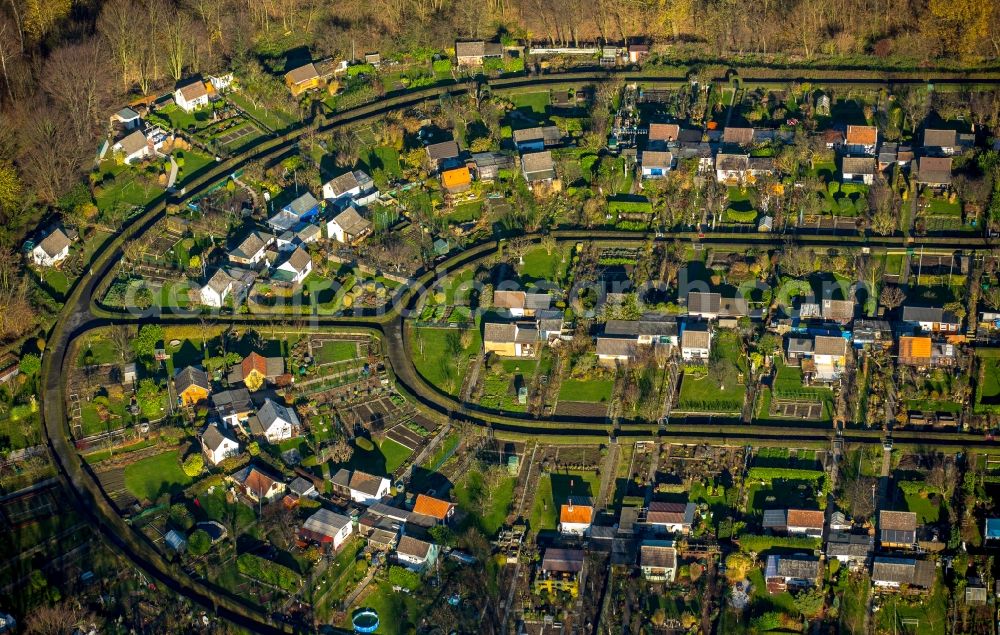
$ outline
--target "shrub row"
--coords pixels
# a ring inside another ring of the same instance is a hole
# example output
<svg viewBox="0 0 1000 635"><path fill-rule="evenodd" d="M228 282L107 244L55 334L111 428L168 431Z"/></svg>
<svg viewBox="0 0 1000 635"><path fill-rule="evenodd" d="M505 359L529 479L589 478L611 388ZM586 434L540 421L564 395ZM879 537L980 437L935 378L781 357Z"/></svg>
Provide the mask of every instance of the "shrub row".
<svg viewBox="0 0 1000 635"><path fill-rule="evenodd" d="M777 479L818 481L824 477L824 472L816 470L812 470L793 468L765 467L759 467L755 466L750 468L748 474L748 478L757 480L770 481Z"/></svg>
<svg viewBox="0 0 1000 635"><path fill-rule="evenodd" d="M742 551L760 553L774 548L816 550L822 546L820 538L802 537L770 536L761 535L741 534L737 540Z"/></svg>
<svg viewBox="0 0 1000 635"><path fill-rule="evenodd" d="M299 575L287 567L252 554L245 553L238 556L237 561L238 570L242 574L260 581L282 589L288 592L295 592L298 588L301 580Z"/></svg>

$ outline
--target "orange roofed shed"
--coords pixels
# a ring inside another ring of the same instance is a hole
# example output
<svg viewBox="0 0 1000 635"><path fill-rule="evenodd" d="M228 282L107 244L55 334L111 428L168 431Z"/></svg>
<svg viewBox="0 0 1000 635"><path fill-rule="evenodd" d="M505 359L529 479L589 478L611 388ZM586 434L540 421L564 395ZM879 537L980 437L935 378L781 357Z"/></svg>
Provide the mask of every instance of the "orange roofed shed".
<svg viewBox="0 0 1000 635"><path fill-rule="evenodd" d="M594 508L588 505L570 504L563 504L560 510L560 524L584 524L589 525L592 521L594 514Z"/></svg>
<svg viewBox="0 0 1000 635"><path fill-rule="evenodd" d="M439 499L423 494L419 494L416 499L413 510L415 513L434 518L440 521L445 522L453 515L455 507L453 503Z"/></svg>
<svg viewBox="0 0 1000 635"><path fill-rule="evenodd" d="M468 190L472 181L471 174L467 166L448 170L442 173L442 183L444 188L448 191L454 193Z"/></svg>
<svg viewBox="0 0 1000 635"><path fill-rule="evenodd" d="M928 337L921 337L905 336L900 338L899 345L899 360L901 364L916 365L926 365L930 363L931 358L932 340Z"/></svg>

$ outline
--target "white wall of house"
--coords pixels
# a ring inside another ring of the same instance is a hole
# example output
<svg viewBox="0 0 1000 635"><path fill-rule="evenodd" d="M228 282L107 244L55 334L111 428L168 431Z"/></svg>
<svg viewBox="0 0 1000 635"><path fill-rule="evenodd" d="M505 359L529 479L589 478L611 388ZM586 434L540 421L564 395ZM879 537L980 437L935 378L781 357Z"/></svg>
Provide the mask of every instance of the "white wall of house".
<svg viewBox="0 0 1000 635"><path fill-rule="evenodd" d="M711 351L707 348L687 347L683 347L681 350L683 359L686 361L701 360L708 360Z"/></svg>
<svg viewBox="0 0 1000 635"><path fill-rule="evenodd" d="M201 288L200 293L201 301L204 305L216 308L221 308L229 295L231 287L227 286L221 294L209 285L206 285Z"/></svg>
<svg viewBox="0 0 1000 635"><path fill-rule="evenodd" d="M186 100L183 95L181 89L174 92L174 101L181 109L188 113L192 112L196 109L206 105L209 103L209 98L207 94L198 97L190 101Z"/></svg>
<svg viewBox="0 0 1000 635"><path fill-rule="evenodd" d="M843 181L848 182L863 183L869 185L873 184L874 174L863 174L843 173Z"/></svg>
<svg viewBox="0 0 1000 635"><path fill-rule="evenodd" d="M579 523L565 522L560 524L560 534L567 535L582 536L586 534L590 527L590 523Z"/></svg>
<svg viewBox="0 0 1000 635"><path fill-rule="evenodd" d="M213 450L203 445L203 451L208 461L215 465L217 465L225 459L239 454L240 447L238 442L228 438L224 438L222 442L217 448Z"/></svg>
<svg viewBox="0 0 1000 635"><path fill-rule="evenodd" d="M292 438L293 429L293 425L289 422L277 418L265 432L265 437L270 443L275 443Z"/></svg>
<svg viewBox="0 0 1000 635"><path fill-rule="evenodd" d="M56 254L51 256L44 251L40 246L36 246L32 252L32 257L35 264L39 266L53 266L67 257L69 252L69 246L65 247Z"/></svg>

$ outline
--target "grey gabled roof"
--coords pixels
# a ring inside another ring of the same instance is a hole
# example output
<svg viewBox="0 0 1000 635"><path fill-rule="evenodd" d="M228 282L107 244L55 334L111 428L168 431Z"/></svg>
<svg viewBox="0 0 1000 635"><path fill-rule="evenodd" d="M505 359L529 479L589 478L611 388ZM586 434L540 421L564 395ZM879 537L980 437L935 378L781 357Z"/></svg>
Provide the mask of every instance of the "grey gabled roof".
<svg viewBox="0 0 1000 635"><path fill-rule="evenodd" d="M303 272L311 262L311 258L308 253L300 247L297 247L289 256L286 262L289 265L298 273Z"/></svg>
<svg viewBox="0 0 1000 635"><path fill-rule="evenodd" d="M331 188L335 196L339 196L351 190L360 186L358 180L353 171L349 171L330 180L328 184Z"/></svg>
<svg viewBox="0 0 1000 635"><path fill-rule="evenodd" d="M431 548L431 543L409 536L404 535L399 541L396 547L396 553L407 555L417 558L426 559Z"/></svg>
<svg viewBox="0 0 1000 635"><path fill-rule="evenodd" d="M923 147L954 147L957 143L957 131L951 130L925 129L924 133L923 142Z"/></svg>
<svg viewBox="0 0 1000 635"><path fill-rule="evenodd" d="M522 155L522 164L523 170L526 175L539 175L543 178L554 178L555 174L555 167L550 150L541 152L529 153Z"/></svg>
<svg viewBox="0 0 1000 635"><path fill-rule="evenodd" d="M826 554L829 558L840 556L847 556L857 558L867 557L874 550L874 537L868 534L855 534L844 531L831 531L827 539Z"/></svg>
<svg viewBox="0 0 1000 635"><path fill-rule="evenodd" d="M687 310L689 314L716 314L720 312L722 302L720 293L696 292L689 292L687 298Z"/></svg>
<svg viewBox="0 0 1000 635"><path fill-rule="evenodd" d="M879 556L874 559L872 570L872 580L878 582L891 582L899 584L907 584L911 583L914 577L916 565L916 560L908 558L896 558Z"/></svg>
<svg viewBox="0 0 1000 635"><path fill-rule="evenodd" d="M542 293L527 293L525 296L524 308L532 310L544 310L550 308L552 301L552 297L550 294Z"/></svg>
<svg viewBox="0 0 1000 635"><path fill-rule="evenodd" d="M290 203L286 208L290 210L297 215L302 216L319 205L319 201L315 198L311 192L307 191Z"/></svg>
<svg viewBox="0 0 1000 635"><path fill-rule="evenodd" d="M251 258L269 242L272 236L256 231L252 231L234 248L231 250L231 254L238 257Z"/></svg>
<svg viewBox="0 0 1000 635"><path fill-rule="evenodd" d="M210 398L214 407L220 411L227 411L235 413L248 412L253 409L253 404L249 391L245 388L238 388L217 392L212 394Z"/></svg>
<svg viewBox="0 0 1000 635"><path fill-rule="evenodd" d="M315 487L314 483L300 476L298 476L289 483L288 488L290 491L299 496L305 495L308 491L315 491Z"/></svg>
<svg viewBox="0 0 1000 635"><path fill-rule="evenodd" d="M177 373L175 377L175 387L178 393L182 393L189 387L193 385L201 387L207 390L211 389L207 374L202 370L193 366L188 366Z"/></svg>
<svg viewBox="0 0 1000 635"><path fill-rule="evenodd" d="M205 285L210 288L220 295L224 294L230 287L233 284L234 280L227 272L220 268L211 277Z"/></svg>
<svg viewBox="0 0 1000 635"><path fill-rule="evenodd" d="M70 240L66 234L60 228L56 228L41 241L38 246L50 257L54 257L71 244Z"/></svg>
<svg viewBox="0 0 1000 635"><path fill-rule="evenodd" d="M345 468L340 468L331 478L331 482L333 485L345 488L349 487L351 474L350 471Z"/></svg>
<svg viewBox="0 0 1000 635"><path fill-rule="evenodd" d="M577 549L569 549L553 548L549 547L544 553L541 567L543 571L549 572L566 573L577 573L582 570L584 561L584 554L583 550Z"/></svg>
<svg viewBox="0 0 1000 635"><path fill-rule="evenodd" d="M789 337L786 349L788 354L801 354L813 352L814 344L813 339L801 337Z"/></svg>
<svg viewBox="0 0 1000 635"><path fill-rule="evenodd" d="M314 64L311 62L293 69L287 72L285 76L286 80L290 81L294 84L302 83L318 77L320 76Z"/></svg>
<svg viewBox="0 0 1000 635"><path fill-rule="evenodd" d="M351 519L344 515L338 514L326 509L319 509L304 522L302 526L302 530L313 532L325 536L333 537L345 527L351 524Z"/></svg>
<svg viewBox="0 0 1000 635"><path fill-rule="evenodd" d="M335 223L343 229L348 235L355 236L360 234L364 231L371 227L371 223L360 215L357 209L352 205L339 214L333 219Z"/></svg>
<svg viewBox="0 0 1000 635"><path fill-rule="evenodd" d="M773 510L765 510L763 516L762 527L766 529L773 528L782 528L787 526L787 517L786 510L782 509L775 509Z"/></svg>
<svg viewBox="0 0 1000 635"><path fill-rule="evenodd" d="M816 579L821 575L822 567L819 558L802 555L795 555L793 556L782 556L778 557L776 572L776 576L788 579L803 579L807 580ZM769 564L771 558L776 556L771 556L768 558Z"/></svg>
<svg viewBox="0 0 1000 635"><path fill-rule="evenodd" d="M930 307L904 306L903 311L902 318L904 322L933 322L954 324L959 322L957 316L952 312L939 307Z"/></svg>
<svg viewBox="0 0 1000 635"><path fill-rule="evenodd" d="M511 323L485 323L484 328L483 340L487 342L514 342L516 339L517 328L515 324Z"/></svg>
<svg viewBox="0 0 1000 635"><path fill-rule="evenodd" d="M858 174L865 175L874 174L876 170L875 159L871 157L844 157L842 165L842 172L845 174Z"/></svg>
<svg viewBox="0 0 1000 635"><path fill-rule="evenodd" d="M598 337L596 341L596 354L601 357L623 357L632 358L636 356L638 346L635 339L608 337Z"/></svg>
<svg viewBox="0 0 1000 635"><path fill-rule="evenodd" d="M458 157L461 152L456 141L451 140L433 144L426 146L426 150L430 159L436 161Z"/></svg>
<svg viewBox="0 0 1000 635"><path fill-rule="evenodd" d="M497 152L472 153L472 158L478 168L493 167L511 169L514 165L514 160L512 156Z"/></svg>
<svg viewBox="0 0 1000 635"><path fill-rule="evenodd" d="M526 142L541 140L545 146L554 145L558 144L562 138L562 134L558 126L542 126L514 131L512 134L514 142L518 144Z"/></svg>
<svg viewBox="0 0 1000 635"><path fill-rule="evenodd" d="M228 436L222 433L218 426L213 424L206 427L206 428L202 434L202 443L213 452L220 447L225 440L229 440L235 442L235 440Z"/></svg>
<svg viewBox="0 0 1000 635"><path fill-rule="evenodd" d="M298 425L299 421L294 411L287 407L279 404L268 398L257 412L257 418L260 422L264 431L268 430L276 421L282 421L294 425Z"/></svg>
<svg viewBox="0 0 1000 635"><path fill-rule="evenodd" d="M132 155L141 150L147 147L148 142L144 133L138 129L116 142L120 145L122 153L127 157Z"/></svg>
<svg viewBox="0 0 1000 635"><path fill-rule="evenodd" d="M368 495L373 496L377 495L380 485L385 477L373 475L356 469L351 476L350 484L350 488Z"/></svg>

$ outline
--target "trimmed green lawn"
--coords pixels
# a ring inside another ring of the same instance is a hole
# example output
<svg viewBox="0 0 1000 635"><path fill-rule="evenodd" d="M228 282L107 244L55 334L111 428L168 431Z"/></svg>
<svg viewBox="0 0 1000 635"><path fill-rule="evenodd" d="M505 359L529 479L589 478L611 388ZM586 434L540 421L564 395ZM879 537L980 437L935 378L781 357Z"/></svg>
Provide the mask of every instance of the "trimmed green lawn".
<svg viewBox="0 0 1000 635"><path fill-rule="evenodd" d="M749 195L749 189L742 189L737 186L729 186L728 191L729 201L725 212L726 220L732 222L746 223L753 222L756 218L757 214Z"/></svg>
<svg viewBox="0 0 1000 635"><path fill-rule="evenodd" d="M939 216L961 216L962 208L961 202L957 200L953 202L943 198L934 198L930 199L927 210L929 214Z"/></svg>
<svg viewBox="0 0 1000 635"><path fill-rule="evenodd" d="M92 336L84 340L79 348L79 354L77 364L80 368L87 365L88 361L93 364L107 364L117 362L117 356L110 340L106 337Z"/></svg>
<svg viewBox="0 0 1000 635"><path fill-rule="evenodd" d="M887 254L885 262L886 262L885 270L888 275L901 275L905 259L905 254Z"/></svg>
<svg viewBox="0 0 1000 635"><path fill-rule="evenodd" d="M124 174L119 180L109 187L100 189L95 198L96 204L100 210L105 211L112 209L116 204L121 203L131 206L143 207L162 193L163 189L155 185L143 186Z"/></svg>
<svg viewBox="0 0 1000 635"><path fill-rule="evenodd" d="M387 473L391 474L407 460L413 452L410 449L391 439L384 439L380 445L381 452L385 458L385 468Z"/></svg>
<svg viewBox="0 0 1000 635"><path fill-rule="evenodd" d="M594 471L563 470L542 475L539 481L530 516L531 529L535 531L557 529L560 508L572 496L582 504L596 497L600 488L600 477Z"/></svg>
<svg viewBox="0 0 1000 635"><path fill-rule="evenodd" d="M983 381L980 387L980 393L984 400L1000 397L1000 358L984 358L981 363L985 365L985 371L983 374Z"/></svg>
<svg viewBox="0 0 1000 635"><path fill-rule="evenodd" d="M762 613L772 611L778 611L793 616L799 615L799 611L795 606L793 596L787 591L773 595L769 594L763 577L763 567L756 567L749 572L748 577L753 586L752 600L754 613Z"/></svg>
<svg viewBox="0 0 1000 635"><path fill-rule="evenodd" d="M827 387L809 386L803 385L803 379L801 369L797 367L779 365L775 378L773 387L776 398L805 399L814 398L825 403L832 409L834 397L833 391Z"/></svg>
<svg viewBox="0 0 1000 635"><path fill-rule="evenodd" d="M193 125L196 130L206 127L212 123L212 109L208 107L201 108L191 113L186 112L176 105L170 105L156 111L158 115L160 115L169 120L173 128L187 131L189 126Z"/></svg>
<svg viewBox="0 0 1000 635"><path fill-rule="evenodd" d="M951 413L958 413L962 411L963 405L949 401L925 399L909 399L907 402L907 408L911 411L942 412Z"/></svg>
<svg viewBox="0 0 1000 635"><path fill-rule="evenodd" d="M929 497L923 497L918 493L904 494L907 510L917 514L918 524L934 523L938 521L941 511L941 507L933 500Z"/></svg>
<svg viewBox="0 0 1000 635"><path fill-rule="evenodd" d="M833 161L815 161L809 173L822 179L826 182L830 182L835 176L837 172L836 166Z"/></svg>
<svg viewBox="0 0 1000 635"><path fill-rule="evenodd" d="M353 341L333 340L324 340L319 348L315 343L313 346L313 351L315 358L317 364L326 364L355 359L359 357L357 343Z"/></svg>
<svg viewBox="0 0 1000 635"><path fill-rule="evenodd" d="M42 277L43 281L48 285L53 292L59 296L65 296L70 287L70 282L65 273L58 269L52 268L48 268L44 273Z"/></svg>
<svg viewBox="0 0 1000 635"><path fill-rule="evenodd" d="M215 162L214 157L195 151L175 151L175 159L183 159L183 165L179 167L177 179L174 187L181 187L190 181L206 166Z"/></svg>
<svg viewBox="0 0 1000 635"><path fill-rule="evenodd" d="M686 371L683 376L678 404L681 409L712 412L722 411L727 412L737 412L741 410L745 396L746 390L744 384L735 381L735 377L723 384L714 379L711 375Z"/></svg>
<svg viewBox="0 0 1000 635"><path fill-rule="evenodd" d="M199 520L214 520L227 525L234 518L238 526L245 528L256 520L255 508L238 502L228 503L225 488L217 487L212 494L202 493L197 498L202 514L199 514Z"/></svg>
<svg viewBox="0 0 1000 635"><path fill-rule="evenodd" d="M523 93L513 95L511 99L516 109L527 109L537 114L545 114L550 103L550 96L548 91L541 91L537 92Z"/></svg>
<svg viewBox="0 0 1000 635"><path fill-rule="evenodd" d="M583 380L565 379L560 386L559 399L565 401L605 403L611 399L614 386L614 380Z"/></svg>
<svg viewBox="0 0 1000 635"><path fill-rule="evenodd" d="M450 223L463 223L478 220L482 215L483 200L476 200L461 203L455 206L453 210L446 217Z"/></svg>
<svg viewBox="0 0 1000 635"><path fill-rule="evenodd" d="M462 346L462 330L422 327L414 328L410 339L412 357L416 368L427 381L444 392L456 396L461 389L463 381L469 365L469 359L482 347L481 334L478 328L468 328L468 346Z"/></svg>
<svg viewBox="0 0 1000 635"><path fill-rule="evenodd" d="M524 256L524 264L519 267L521 276L526 278L559 281L565 276L568 264L567 247L555 247L550 255L544 247L538 247L527 252Z"/></svg>
<svg viewBox="0 0 1000 635"><path fill-rule="evenodd" d="M141 460L126 467L124 476L126 489L142 501L154 501L164 494L179 492L193 480L181 470L178 450L174 450Z"/></svg>

